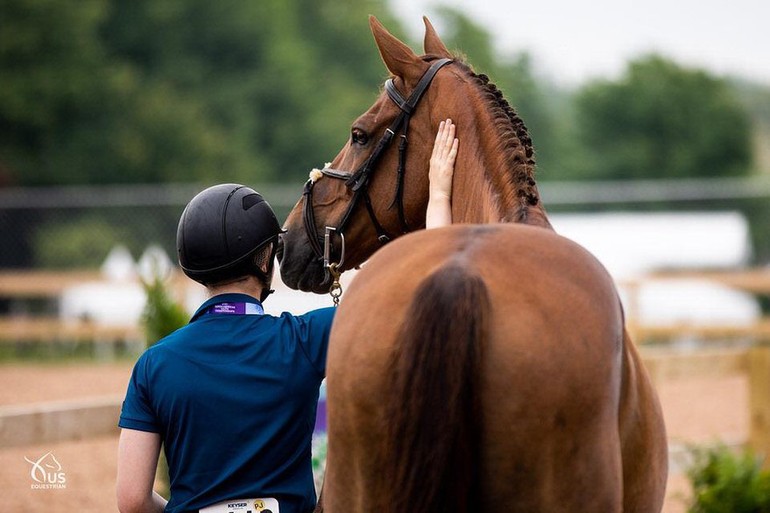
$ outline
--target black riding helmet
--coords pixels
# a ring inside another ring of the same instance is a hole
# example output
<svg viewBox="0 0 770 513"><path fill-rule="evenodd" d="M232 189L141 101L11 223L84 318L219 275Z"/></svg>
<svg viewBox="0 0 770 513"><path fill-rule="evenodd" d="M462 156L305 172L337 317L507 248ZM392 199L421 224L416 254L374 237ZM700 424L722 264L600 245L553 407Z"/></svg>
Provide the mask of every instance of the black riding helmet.
<svg viewBox="0 0 770 513"><path fill-rule="evenodd" d="M177 248L179 263L186 275L203 284L211 284L246 275L256 275L264 279L269 288L269 276L265 276L254 262L253 257L258 250L276 239L281 232L281 228L271 207L260 194L248 187L236 184L219 184L206 189L195 196L187 205L180 218L177 234ZM271 267L276 245L274 245L269 264Z"/></svg>

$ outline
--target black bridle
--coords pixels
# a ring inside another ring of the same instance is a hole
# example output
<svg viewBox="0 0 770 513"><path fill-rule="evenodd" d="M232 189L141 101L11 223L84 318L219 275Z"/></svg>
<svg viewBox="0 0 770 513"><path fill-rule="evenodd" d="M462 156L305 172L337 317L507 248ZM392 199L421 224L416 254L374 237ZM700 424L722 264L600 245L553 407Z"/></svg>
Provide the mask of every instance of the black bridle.
<svg viewBox="0 0 770 513"><path fill-rule="evenodd" d="M345 184L354 194L338 226L326 228L323 248L316 225L312 202L313 185L317 179L312 178L305 184L304 191L303 222L307 237L313 251L319 259L323 259L326 269L333 265L333 271L342 266L344 258L344 230L358 202L363 201L381 244L385 244L393 238L380 223L374 211L368 189L370 178L376 164L397 133L401 129L396 189L394 198L389 208L397 206L399 219L403 233L407 233L409 229L403 206L403 191L406 151L408 143L407 134L410 118L421 98L431 83L439 69L453 61L448 58L443 58L433 62L420 79L407 100L396 88L391 77L385 83L385 89L389 97L400 108L400 113L385 131L370 155L358 170L352 173L326 168L320 170L321 176L337 179L345 180ZM331 265L331 233L336 231L341 238L342 242L340 261Z"/></svg>

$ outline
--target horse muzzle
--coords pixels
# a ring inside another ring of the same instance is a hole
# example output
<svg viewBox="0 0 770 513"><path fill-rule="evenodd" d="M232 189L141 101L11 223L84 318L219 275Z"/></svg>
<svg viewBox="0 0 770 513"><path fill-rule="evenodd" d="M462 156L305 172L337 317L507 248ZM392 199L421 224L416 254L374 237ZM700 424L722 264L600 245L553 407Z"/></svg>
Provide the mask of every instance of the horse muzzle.
<svg viewBox="0 0 770 513"><path fill-rule="evenodd" d="M325 269L323 259L316 255L302 229L289 229L281 238L278 248L277 255L279 262L281 278L284 283L292 289L321 294L325 294L329 292L332 282L332 278L329 272Z"/></svg>

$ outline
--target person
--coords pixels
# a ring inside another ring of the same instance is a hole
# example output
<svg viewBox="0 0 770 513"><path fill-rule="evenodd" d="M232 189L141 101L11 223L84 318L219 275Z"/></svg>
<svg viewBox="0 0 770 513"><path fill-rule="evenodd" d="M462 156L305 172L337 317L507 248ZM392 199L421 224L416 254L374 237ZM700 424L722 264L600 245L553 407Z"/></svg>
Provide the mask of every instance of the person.
<svg viewBox="0 0 770 513"><path fill-rule="evenodd" d="M187 276L205 285L209 297L194 313L189 323L144 351L134 366L119 419L121 430L118 450L117 501L120 512L240 512L307 513L314 509L316 498L311 468L311 440L321 382L324 377L329 335L335 308L323 308L297 316L287 313L275 317L264 313L262 305L270 293L276 247L281 228L269 203L253 189L237 184L219 184L202 191L191 200L182 213L177 230L178 260ZM449 120L441 123L434 146L430 169L431 191L425 225L435 227L449 219L452 174L457 150L454 125ZM169 502L152 490L161 446L165 451L169 469L171 497Z"/></svg>

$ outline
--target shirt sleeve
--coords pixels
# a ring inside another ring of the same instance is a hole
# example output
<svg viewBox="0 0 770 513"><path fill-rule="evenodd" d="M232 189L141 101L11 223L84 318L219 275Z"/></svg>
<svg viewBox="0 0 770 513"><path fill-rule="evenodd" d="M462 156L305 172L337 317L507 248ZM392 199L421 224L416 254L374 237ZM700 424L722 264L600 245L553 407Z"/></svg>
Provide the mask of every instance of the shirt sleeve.
<svg viewBox="0 0 770 513"><path fill-rule="evenodd" d="M329 336L333 318L336 311L336 307L329 307L311 311L299 317L302 327L301 343L304 351L313 366L322 378L325 376L326 361L328 349Z"/></svg>
<svg viewBox="0 0 770 513"><path fill-rule="evenodd" d="M135 364L122 407L118 427L148 432L160 433L157 420L149 399L149 388L147 367L149 363L148 353L146 351Z"/></svg>

